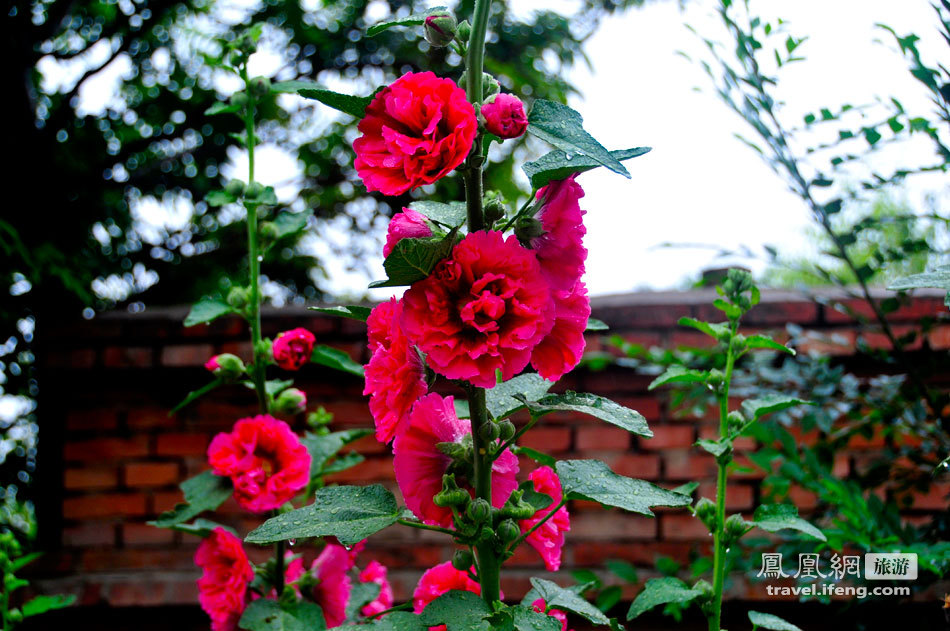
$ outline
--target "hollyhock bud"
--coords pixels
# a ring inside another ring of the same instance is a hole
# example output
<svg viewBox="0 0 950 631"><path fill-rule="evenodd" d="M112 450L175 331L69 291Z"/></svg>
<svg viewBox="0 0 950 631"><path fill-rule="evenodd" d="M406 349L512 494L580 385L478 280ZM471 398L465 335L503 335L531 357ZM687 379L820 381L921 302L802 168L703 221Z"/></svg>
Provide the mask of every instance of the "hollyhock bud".
<svg viewBox="0 0 950 631"><path fill-rule="evenodd" d="M716 505L710 500L704 497L698 501L694 509L694 513L697 518L705 524L710 531L714 531L716 528L717 515L716 514Z"/></svg>
<svg viewBox="0 0 950 631"><path fill-rule="evenodd" d="M424 24L424 35L426 40L434 47L439 48L444 47L451 43L456 37L458 30L458 24L456 19L451 13L443 13L426 17Z"/></svg>
<svg viewBox="0 0 950 631"><path fill-rule="evenodd" d="M398 242L405 238L419 238L432 236L433 232L426 220L425 216L420 213L409 208L404 208L402 212L394 215L388 226L387 237L383 250L384 257L388 257Z"/></svg>
<svg viewBox="0 0 950 631"><path fill-rule="evenodd" d="M454 506L459 507L463 507L467 505L471 499L469 493L465 490L458 487L456 483L454 474L445 474L443 477L443 484L442 489L438 494L433 497L433 502L436 506L445 507L449 507Z"/></svg>
<svg viewBox="0 0 950 631"><path fill-rule="evenodd" d="M228 181L225 187L226 191L235 197L239 197L243 195L245 190L245 184L243 181L236 179L232 179Z"/></svg>
<svg viewBox="0 0 950 631"><path fill-rule="evenodd" d="M499 426L499 438L503 441L507 441L514 437L516 429L512 421L506 419L498 424Z"/></svg>
<svg viewBox="0 0 950 631"><path fill-rule="evenodd" d="M268 94L271 88L271 82L269 78L261 76L251 79L250 84L250 88L256 97L262 97Z"/></svg>
<svg viewBox="0 0 950 631"><path fill-rule="evenodd" d="M486 102L493 96L499 93L501 88L497 79L492 75L486 72L484 72L482 76L482 103ZM467 77L467 72L464 70L459 79L459 85L464 87L466 85Z"/></svg>
<svg viewBox="0 0 950 631"><path fill-rule="evenodd" d="M523 217L516 222L515 233L521 243L527 243L536 238L542 236L545 232L542 223L538 220L532 217Z"/></svg>
<svg viewBox="0 0 950 631"><path fill-rule="evenodd" d="M482 498L477 498L470 503L466 513L471 520L476 523L483 523L491 516L491 506L488 501Z"/></svg>
<svg viewBox="0 0 950 631"><path fill-rule="evenodd" d="M273 358L278 366L286 370L299 370L302 366L310 361L315 341L315 335L303 328L297 328L280 333L273 343L272 348Z"/></svg>
<svg viewBox="0 0 950 631"><path fill-rule="evenodd" d="M239 377L245 373L245 367L241 359L234 355L229 353L224 353L211 357L203 366L217 377L228 380L235 379Z"/></svg>
<svg viewBox="0 0 950 631"><path fill-rule="evenodd" d="M240 91L235 93L230 97L230 101L231 105L235 106L241 109L245 108L248 103L248 97L246 93Z"/></svg>
<svg viewBox="0 0 950 631"><path fill-rule="evenodd" d="M458 36L461 41L466 42L468 41L471 33L471 25L467 19L458 25Z"/></svg>
<svg viewBox="0 0 950 631"><path fill-rule="evenodd" d="M479 427L479 436L486 444L496 440L499 435L499 429L497 424L493 422L488 422Z"/></svg>
<svg viewBox="0 0 950 631"><path fill-rule="evenodd" d="M753 524L744 520L742 516L738 514L734 514L727 518L724 525L724 537L725 545L729 545L733 542L737 541L753 528Z"/></svg>
<svg viewBox="0 0 950 631"><path fill-rule="evenodd" d="M261 183L257 182L252 182L247 186L246 193L246 197L250 199L255 199L261 196L264 192L264 187Z"/></svg>
<svg viewBox="0 0 950 631"><path fill-rule="evenodd" d="M520 99L510 94L499 93L482 105L481 114L485 122L485 127L488 132L502 139L517 138L524 134L528 125L528 120L524 110L524 106Z"/></svg>
<svg viewBox="0 0 950 631"><path fill-rule="evenodd" d="M230 306L236 309L242 309L248 304L248 289L244 287L233 287L229 292L226 299Z"/></svg>
<svg viewBox="0 0 950 631"><path fill-rule="evenodd" d="M512 519L506 519L500 523L497 529L497 533L500 540L505 544L513 542L520 536L521 532L517 524Z"/></svg>
<svg viewBox="0 0 950 631"><path fill-rule="evenodd" d="M273 404L273 412L279 414L296 414L305 411L307 403L307 399L305 393L296 388L288 388L280 393L275 400Z"/></svg>
<svg viewBox="0 0 950 631"><path fill-rule="evenodd" d="M470 550L463 549L455 551L451 562L454 569L461 571L466 571L471 568L474 562L474 558Z"/></svg>

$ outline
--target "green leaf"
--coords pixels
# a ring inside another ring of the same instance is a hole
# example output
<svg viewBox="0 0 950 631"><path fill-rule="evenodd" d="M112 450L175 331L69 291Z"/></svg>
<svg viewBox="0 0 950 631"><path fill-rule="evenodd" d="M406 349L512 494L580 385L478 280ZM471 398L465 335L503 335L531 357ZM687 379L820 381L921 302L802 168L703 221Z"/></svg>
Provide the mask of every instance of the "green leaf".
<svg viewBox="0 0 950 631"><path fill-rule="evenodd" d="M383 281L376 281L370 284L370 288L410 285L427 277L438 263L450 255L456 242L457 230L452 230L446 237L404 238L397 243L383 263L388 278Z"/></svg>
<svg viewBox="0 0 950 631"><path fill-rule="evenodd" d="M298 233L305 229L309 219L314 213L310 208L302 212L294 212L284 211L280 213L272 223L275 229L273 237L275 241Z"/></svg>
<svg viewBox="0 0 950 631"><path fill-rule="evenodd" d="M440 596L429 604L419 616L420 622L429 628L441 624L447 625L447 631L491 631L491 626L484 618L492 612L490 608L480 596L467 591L452 590Z"/></svg>
<svg viewBox="0 0 950 631"><path fill-rule="evenodd" d="M569 155L579 158L588 158L630 179L629 173L620 161L583 129L583 120L580 114L566 105L542 99L535 100L528 118L529 123L528 132L564 151Z"/></svg>
<svg viewBox="0 0 950 631"><path fill-rule="evenodd" d="M259 599L250 603L245 610L239 621L239 628L251 631L322 631L326 629L325 619L321 608L317 604L305 601L281 604L274 600L266 599Z"/></svg>
<svg viewBox="0 0 950 631"><path fill-rule="evenodd" d="M365 487L349 486L326 487L318 490L313 503L305 507L273 517L246 536L245 540L251 543L266 544L285 540L311 537L334 536L344 545L354 545L371 535L395 523L401 517L394 495L380 484Z"/></svg>
<svg viewBox="0 0 950 631"><path fill-rule="evenodd" d="M719 341L723 341L728 340L731 332L728 323L711 323L699 320L689 317L683 317L678 320L678 325L691 327L700 331Z"/></svg>
<svg viewBox="0 0 950 631"><path fill-rule="evenodd" d="M367 36L372 37L390 28L398 26L419 26L424 24L426 18L432 15L444 14L449 10L444 6L437 6L422 12L411 14L405 17L394 20L376 24L368 28L366 32Z"/></svg>
<svg viewBox="0 0 950 631"><path fill-rule="evenodd" d="M204 113L206 116L210 116L228 113L235 113L240 112L240 106L232 104L228 101L219 101L207 108Z"/></svg>
<svg viewBox="0 0 950 631"><path fill-rule="evenodd" d="M189 327L210 322L218 318L236 312L225 300L210 298L203 298L192 306L190 311L184 321L184 326Z"/></svg>
<svg viewBox="0 0 950 631"><path fill-rule="evenodd" d="M611 610L622 599L622 588L618 585L614 585L607 587L598 594L594 603L599 610L605 613Z"/></svg>
<svg viewBox="0 0 950 631"><path fill-rule="evenodd" d="M228 192L223 190L213 190L206 194L205 201L209 206L218 207L233 203L236 201L235 196Z"/></svg>
<svg viewBox="0 0 950 631"><path fill-rule="evenodd" d="M532 415L537 416L560 411L570 411L589 415L624 429L639 436L652 438L653 434L649 428L645 418L639 413L598 395L586 393L575 393L570 391L564 394L552 394L544 397L535 402L526 403Z"/></svg>
<svg viewBox="0 0 950 631"><path fill-rule="evenodd" d="M732 441L727 439L720 440L700 439L694 444L718 458L728 451L732 448Z"/></svg>
<svg viewBox="0 0 950 631"><path fill-rule="evenodd" d="M557 461L553 457L528 447L518 446L512 446L511 451L517 455L524 455L538 463L544 466L554 467Z"/></svg>
<svg viewBox="0 0 950 631"><path fill-rule="evenodd" d="M546 602L547 607L567 611L581 616L595 624L607 625L610 621L602 612L573 591L563 588L551 581L532 577L530 581L533 587Z"/></svg>
<svg viewBox="0 0 950 631"><path fill-rule="evenodd" d="M42 614L48 611L65 608L71 606L76 600L76 595L39 595L24 604L20 610L24 618Z"/></svg>
<svg viewBox="0 0 950 631"><path fill-rule="evenodd" d="M746 337L745 342L746 347L752 349L768 349L780 351L794 356L796 351L782 344L777 342L766 336L757 334Z"/></svg>
<svg viewBox="0 0 950 631"><path fill-rule="evenodd" d="M635 567L630 563L626 561L613 559L608 559L605 563L607 569L624 581L628 583L635 584L638 582L638 574Z"/></svg>
<svg viewBox="0 0 950 631"><path fill-rule="evenodd" d="M950 290L950 265L938 267L934 270L901 278L896 280L889 284L888 289L893 290L903 290L921 288L934 288Z"/></svg>
<svg viewBox="0 0 950 631"><path fill-rule="evenodd" d="M659 376L648 386L648 390L652 390L662 385L666 385L672 383L705 383L709 376L708 372L688 368L682 365L677 364L671 366L663 373Z"/></svg>
<svg viewBox="0 0 950 631"><path fill-rule="evenodd" d="M701 591L690 588L686 583L676 577L663 577L648 580L643 589L632 603L627 615L627 620L632 620L647 611L657 606L672 603L689 603L703 594Z"/></svg>
<svg viewBox="0 0 950 631"><path fill-rule="evenodd" d="M606 505L649 516L654 516L650 508L654 506L680 507L691 504L691 498L659 487L642 480L631 479L614 473L605 463L595 460L567 460L556 462L556 470L561 482L564 494L571 499L581 499L594 501Z"/></svg>
<svg viewBox="0 0 950 631"><path fill-rule="evenodd" d="M809 402L792 396L776 394L770 394L757 399L751 399L744 401L741 406L743 415L751 421L757 420L765 415L803 404L812 404Z"/></svg>
<svg viewBox="0 0 950 631"><path fill-rule="evenodd" d="M609 326L604 322L600 320L592 318L588 318L587 327L586 325L585 332L596 331L600 331L609 330Z"/></svg>
<svg viewBox="0 0 950 631"><path fill-rule="evenodd" d="M343 471L358 465L365 461L365 457L361 454L354 452L350 452L341 456L335 458L322 469L321 474L325 476Z"/></svg>
<svg viewBox="0 0 950 631"><path fill-rule="evenodd" d="M371 312L371 308L357 305L351 305L347 306L321 307L308 307L311 310L326 314L339 316L345 318L366 322L368 317Z"/></svg>
<svg viewBox="0 0 950 631"><path fill-rule="evenodd" d="M417 201L409 204L409 208L418 212L424 215L431 220L450 228L457 228L462 226L467 220L467 208L465 202L453 202L445 203L430 201Z"/></svg>
<svg viewBox="0 0 950 631"><path fill-rule="evenodd" d="M195 535L203 538L209 536L214 529L218 528L223 528L237 537L237 532L231 528L209 519L199 518L190 523L180 523L169 526L169 529Z"/></svg>
<svg viewBox="0 0 950 631"><path fill-rule="evenodd" d="M224 380L217 378L198 389L191 392L168 413L170 417L182 409L209 392L224 384Z"/></svg>
<svg viewBox="0 0 950 631"><path fill-rule="evenodd" d="M360 119L364 116L366 107L371 103L376 93L366 97L362 97L338 93L327 89L313 82L301 81L288 81L272 84L272 91L282 93L295 93L305 98L314 99L332 108Z"/></svg>
<svg viewBox="0 0 950 631"><path fill-rule="evenodd" d="M552 616L534 610L532 606L526 605L516 605L502 610L488 616L492 631L560 631L562 627L560 622Z"/></svg>
<svg viewBox="0 0 950 631"><path fill-rule="evenodd" d="M551 181L562 180L576 173L581 173L601 166L602 162L581 154L569 154L559 150L554 150L544 155L536 161L525 163L522 168L529 179L533 189L537 190L546 185ZM639 147L630 149L610 151L609 155L618 161L630 159L641 156L651 151L651 147ZM567 155L571 155L570 160Z"/></svg>
<svg viewBox="0 0 950 631"><path fill-rule="evenodd" d="M349 373L360 377L364 377L364 367L360 364L352 360L348 354L341 350L323 345L319 345L314 348L311 358L311 362L326 366L340 371Z"/></svg>
<svg viewBox="0 0 950 631"><path fill-rule="evenodd" d="M527 480L517 487L524 493L522 499L537 510L542 510L550 506L553 502L553 498L548 494L535 491L533 481Z"/></svg>
<svg viewBox="0 0 950 631"><path fill-rule="evenodd" d="M333 432L325 435L320 435L309 432L301 439L301 443L307 448L311 458L311 478L323 473L324 465L345 446L365 436L372 434L374 430L363 428Z"/></svg>
<svg viewBox="0 0 950 631"><path fill-rule="evenodd" d="M691 496L694 491L698 488L699 484L698 482L689 482L672 489L673 492L684 495Z"/></svg>
<svg viewBox="0 0 950 631"><path fill-rule="evenodd" d="M421 623L419 616L412 613L401 611L397 611L388 614L384 617L375 619L369 624L365 624L353 628L359 631L369 630L376 631L427 631L427 627Z"/></svg>
<svg viewBox="0 0 950 631"><path fill-rule="evenodd" d="M748 611L748 617L754 626L753 629L759 627L773 631L802 631L799 627L780 618L774 615L770 614L753 611Z"/></svg>
<svg viewBox="0 0 950 631"><path fill-rule="evenodd" d="M486 391L486 400L488 411L494 419L501 419L511 415L526 407L523 401L514 397L518 395L530 401L543 397L554 384L535 373L526 373L497 384L492 388Z"/></svg>
<svg viewBox="0 0 950 631"><path fill-rule="evenodd" d="M798 516L798 509L792 504L768 504L759 506L754 512L754 525L769 532L775 532L786 529L796 530L822 541L827 540L824 534L816 527Z"/></svg>
<svg viewBox="0 0 950 631"><path fill-rule="evenodd" d="M282 392L293 385L293 380L269 380L265 382L265 390L270 397L275 397ZM248 381L246 384L248 388L253 389L256 387L252 382Z"/></svg>
<svg viewBox="0 0 950 631"><path fill-rule="evenodd" d="M233 489L230 478L214 475L209 469L181 483L180 487L183 492L185 502L177 504L174 508L161 514L157 519L146 523L158 527L167 528L190 520L203 512L215 510L231 495Z"/></svg>
<svg viewBox="0 0 950 631"><path fill-rule="evenodd" d="M9 573L13 574L27 565L38 559L43 555L43 551L35 551L14 559L10 560L10 568Z"/></svg>
<svg viewBox="0 0 950 631"><path fill-rule="evenodd" d="M353 581L346 607L346 619L353 620L359 616L361 608L377 598L380 592L381 586L377 583L371 581L365 582Z"/></svg>

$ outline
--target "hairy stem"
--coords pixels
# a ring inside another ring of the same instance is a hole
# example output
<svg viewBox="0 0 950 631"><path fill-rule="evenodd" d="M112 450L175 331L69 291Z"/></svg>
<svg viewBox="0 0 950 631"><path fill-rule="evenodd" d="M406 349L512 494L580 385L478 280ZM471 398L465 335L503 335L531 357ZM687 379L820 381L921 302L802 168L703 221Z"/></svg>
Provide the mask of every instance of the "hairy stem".
<svg viewBox="0 0 950 631"><path fill-rule="evenodd" d="M485 389L474 387L470 390L469 400L474 452L474 470L476 497L492 503L492 471L493 459L487 444L481 439L481 427L492 421L488 417ZM493 542L490 539L475 545L482 596L489 605L500 599L500 572L501 560Z"/></svg>

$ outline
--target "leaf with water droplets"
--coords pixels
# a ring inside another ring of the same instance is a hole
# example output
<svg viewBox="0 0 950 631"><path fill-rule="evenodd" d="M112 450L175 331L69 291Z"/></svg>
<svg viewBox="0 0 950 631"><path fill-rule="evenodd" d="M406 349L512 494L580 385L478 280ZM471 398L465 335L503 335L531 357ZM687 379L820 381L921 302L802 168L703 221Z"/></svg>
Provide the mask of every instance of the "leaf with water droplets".
<svg viewBox="0 0 950 631"><path fill-rule="evenodd" d="M649 516L654 516L650 508L654 506L680 507L689 505L692 501L689 496L664 489L645 481L625 477L615 473L603 462L596 460L568 460L556 462L556 470L561 482L564 494L570 499L580 499L594 501L609 506Z"/></svg>
<svg viewBox="0 0 950 631"><path fill-rule="evenodd" d="M226 301L214 298L203 298L192 306L184 321L184 326L187 327L208 323L220 317L231 314L236 312Z"/></svg>
<svg viewBox="0 0 950 631"><path fill-rule="evenodd" d="M443 6L439 6L430 8L423 12L413 13L407 16L393 20L375 24L367 29L366 33L368 37L372 37L390 28L397 26L418 26L424 24L426 18L432 15L442 15L448 13L447 7Z"/></svg>
<svg viewBox="0 0 950 631"><path fill-rule="evenodd" d="M502 419L526 407L523 400L533 401L545 395L554 383L544 379L536 373L525 373L501 383L486 391L486 402L488 410L492 417L496 419Z"/></svg>
<svg viewBox="0 0 950 631"><path fill-rule="evenodd" d="M328 487L318 490L313 503L308 506L273 517L247 535L245 540L251 543L266 544L291 539L310 537L335 536L343 545L354 545L371 535L395 523L401 517L394 495L382 485L376 484L367 487L347 486Z"/></svg>
<svg viewBox="0 0 950 631"><path fill-rule="evenodd" d="M452 590L442 595L427 605L419 617L421 623L428 627L445 624L448 631L491 631L491 625L484 618L491 613L491 609L480 596L467 591Z"/></svg>
<svg viewBox="0 0 950 631"><path fill-rule="evenodd" d="M184 481L180 485L184 495L185 502L177 504L174 508L161 514L156 520L148 522L149 525L165 528L169 528L190 520L203 512L214 510L230 497L233 487L229 478L215 475L208 470Z"/></svg>
<svg viewBox="0 0 950 631"><path fill-rule="evenodd" d="M401 239L394 247L384 262L384 269L387 275L387 280L373 281L369 286L373 288L410 285L427 277L439 262L450 255L457 240L457 229L453 229L449 234L443 237L407 238Z"/></svg>
<svg viewBox="0 0 950 631"><path fill-rule="evenodd" d="M775 532L786 529L797 530L822 541L827 541L826 536L816 527L798 516L798 508L790 504L766 504L758 506L754 514L754 526L770 532Z"/></svg>
<svg viewBox="0 0 950 631"><path fill-rule="evenodd" d="M570 155L560 150L555 150L544 155L536 161L525 163L522 168L529 179L533 189L538 190L553 180L562 180L575 173L581 173L601 166L600 162L584 155ZM651 151L651 147L638 147L629 149L610 151L610 155L619 161L630 159L641 156Z"/></svg>
<svg viewBox="0 0 950 631"><path fill-rule="evenodd" d="M537 416L559 411L576 412L589 415L624 429L639 436L648 438L654 436L644 417L638 412L620 405L613 401L597 395L586 393L569 392L562 394L554 394L546 396L534 402L528 401L526 404L532 415Z"/></svg>
<svg viewBox="0 0 950 631"><path fill-rule="evenodd" d="M530 578L531 584L550 608L568 611L579 615L596 624L607 625L610 621L602 612L573 591L562 587L551 581L537 578Z"/></svg>
<svg viewBox="0 0 950 631"><path fill-rule="evenodd" d="M617 173L629 178L629 173L620 161L583 129L583 120L580 114L566 105L542 99L535 100L528 118L529 123L528 132L564 151L566 160L577 159L579 163L588 159L600 164Z"/></svg>
<svg viewBox="0 0 950 631"><path fill-rule="evenodd" d="M467 221L467 205L463 202L451 202L445 203L425 200L413 202L409 204L409 208L422 214L431 220L449 228L459 228Z"/></svg>
<svg viewBox="0 0 950 631"><path fill-rule="evenodd" d="M259 599L250 603L241 616L239 624L240 628L250 631L323 631L326 627L323 611L317 604L305 601L282 604L270 599Z"/></svg>
<svg viewBox="0 0 950 631"><path fill-rule="evenodd" d="M558 619L547 614L537 611L531 605L516 605L516 606L504 608L492 614L488 618L493 631L561 631L562 625Z"/></svg>
<svg viewBox="0 0 950 631"><path fill-rule="evenodd" d="M626 620L632 620L647 611L657 606L672 603L689 603L702 595L701 591L691 588L683 581L674 577L663 577L648 580L642 590L631 605Z"/></svg>
<svg viewBox="0 0 950 631"><path fill-rule="evenodd" d="M748 616L754 627L754 629L758 628L767 629L773 631L802 631L801 628L777 616L770 614L753 611L749 611Z"/></svg>
<svg viewBox="0 0 950 631"><path fill-rule="evenodd" d="M366 322L371 310L369 307L357 305L350 305L348 306L318 307L309 307L309 310L350 319Z"/></svg>

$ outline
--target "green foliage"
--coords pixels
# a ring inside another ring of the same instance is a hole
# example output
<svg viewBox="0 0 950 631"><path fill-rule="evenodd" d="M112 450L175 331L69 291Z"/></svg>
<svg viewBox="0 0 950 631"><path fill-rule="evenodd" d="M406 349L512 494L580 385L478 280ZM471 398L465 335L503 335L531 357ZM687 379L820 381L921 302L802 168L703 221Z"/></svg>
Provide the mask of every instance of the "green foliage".
<svg viewBox="0 0 950 631"><path fill-rule="evenodd" d="M600 625L607 625L610 621L601 611L589 603L572 590L563 588L552 581L536 578L529 579L533 587L549 608L567 611L586 618L589 622Z"/></svg>
<svg viewBox="0 0 950 631"><path fill-rule="evenodd" d="M419 617L419 622L428 627L445 624L448 631L488 631L492 628L486 618L492 611L488 604L477 595L467 591L452 590L440 596L427 605Z"/></svg>
<svg viewBox="0 0 950 631"><path fill-rule="evenodd" d="M752 622L754 631L758 628L767 629L773 631L802 631L799 627L784 620L774 615L760 612L750 611L748 614L749 620Z"/></svg>
<svg viewBox="0 0 950 631"><path fill-rule="evenodd" d="M457 242L456 231L452 230L449 234L443 237L409 238L399 240L383 263L388 278L383 281L375 281L369 285L374 288L395 286L410 285L429 276L437 263L448 256Z"/></svg>
<svg viewBox="0 0 950 631"><path fill-rule="evenodd" d="M600 161L579 152L568 153L561 150L555 150L544 155L535 161L526 162L522 167L534 190L538 190L553 180L562 180L576 173L582 173L603 165ZM650 151L650 147L637 147L632 149L609 151L610 156L617 161L623 161L644 155Z"/></svg>
<svg viewBox="0 0 950 631"><path fill-rule="evenodd" d="M776 532L787 529L796 530L821 541L827 541L825 535L818 529L798 516L798 509L792 504L763 504L756 508L754 519L755 526L770 532Z"/></svg>
<svg viewBox="0 0 950 631"><path fill-rule="evenodd" d="M251 602L244 611L239 623L240 627L249 631L323 631L326 627L323 612L317 604L310 602L279 603L278 601L263 598Z"/></svg>
<svg viewBox="0 0 950 631"><path fill-rule="evenodd" d="M467 209L464 202L448 202L446 203L426 200L424 201L416 201L409 204L410 208L424 215L429 219L442 225L448 229L461 228L467 219Z"/></svg>
<svg viewBox="0 0 950 631"><path fill-rule="evenodd" d="M432 15L442 15L449 11L446 6L436 6L421 12L413 13L395 20L387 21L375 24L365 31L369 37L373 37L387 29L397 26L420 26L424 24L426 18Z"/></svg>
<svg viewBox="0 0 950 631"><path fill-rule="evenodd" d="M495 387L486 392L486 399L488 411L494 419L499 419L505 418L525 408L525 401L533 401L542 398L554 384L544 379L535 373L525 373L507 381L498 383Z"/></svg>
<svg viewBox="0 0 950 631"><path fill-rule="evenodd" d="M311 479L326 474L331 462L337 455L342 448L363 437L372 434L372 430L366 429L352 429L322 434L308 432L300 441L306 446L311 458Z"/></svg>
<svg viewBox="0 0 950 631"><path fill-rule="evenodd" d="M648 580L643 589L634 600L627 614L627 620L632 620L649 610L657 606L672 603L688 604L702 596L702 592L691 588L682 580L672 577L662 577Z"/></svg>
<svg viewBox="0 0 950 631"><path fill-rule="evenodd" d="M536 99L528 116L528 133L538 137L565 152L564 160L574 156L585 157L617 173L629 178L629 173L620 161L583 129L583 120L580 114L565 105L541 99Z"/></svg>
<svg viewBox="0 0 950 631"><path fill-rule="evenodd" d="M274 84L273 89L276 92L295 93L303 97L316 100L327 106L358 119L363 117L366 108L372 100L372 96L360 97L338 93L327 89L314 83L305 81L290 81Z"/></svg>
<svg viewBox="0 0 950 631"><path fill-rule="evenodd" d="M352 360L346 352L324 345L318 345L314 347L311 357L311 362L325 366L360 377L364 377L364 367L360 364Z"/></svg>
<svg viewBox="0 0 950 631"><path fill-rule="evenodd" d="M220 317L234 313L236 311L225 301L220 299L208 298L203 298L192 306L190 311L185 319L184 324L187 327L208 323L213 321Z"/></svg>
<svg viewBox="0 0 950 631"><path fill-rule="evenodd" d="M215 475L209 470L182 482L179 486L183 492L185 501L178 504L172 509L163 513L155 520L148 522L152 526L167 528L182 524L206 511L214 510L230 497L233 490L230 478Z"/></svg>
<svg viewBox="0 0 950 631"><path fill-rule="evenodd" d="M311 310L331 315L336 315L344 318L353 319L359 321L366 322L371 310L370 308L356 305L350 305L348 306L320 307L308 307Z"/></svg>
<svg viewBox="0 0 950 631"><path fill-rule="evenodd" d="M663 489L645 481L628 478L614 473L605 463L595 460L567 460L557 462L556 469L562 485L564 496L570 499L580 499L598 502L606 506L614 507L648 516L654 516L650 508L656 506L680 507L690 505L690 497Z"/></svg>
<svg viewBox="0 0 950 631"><path fill-rule="evenodd" d="M526 401L526 405L533 417L539 417L554 412L576 412L592 416L640 436L647 438L652 437L652 431L648 428L646 420L640 413L620 405L606 398L587 393L575 393L570 391L564 394L554 394L546 396L536 401Z"/></svg>

